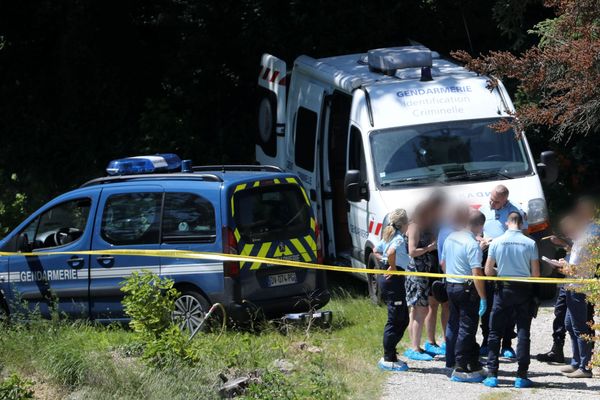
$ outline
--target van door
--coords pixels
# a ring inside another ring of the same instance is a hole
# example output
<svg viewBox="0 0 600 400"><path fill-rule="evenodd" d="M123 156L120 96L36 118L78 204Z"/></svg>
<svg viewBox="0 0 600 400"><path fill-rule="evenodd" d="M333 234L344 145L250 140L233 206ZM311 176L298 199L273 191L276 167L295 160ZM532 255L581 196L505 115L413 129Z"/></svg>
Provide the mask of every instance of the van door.
<svg viewBox="0 0 600 400"><path fill-rule="evenodd" d="M348 221L352 240L354 258L364 264L364 256L363 252L365 248L367 239L370 231L374 229L379 230L381 226L374 227L369 225L369 202L363 199L358 202L350 202L348 217ZM359 170L361 174L361 181L367 182L366 157L361 132L356 126L351 125L348 144L348 170ZM378 235L379 231L373 233Z"/></svg>
<svg viewBox="0 0 600 400"><path fill-rule="evenodd" d="M296 183L296 179L290 177L285 180L279 178L273 181L260 181L237 188L232 195L232 218L231 222L237 242L238 252L243 255L309 262L317 262L317 253L315 223L307 196L303 189ZM298 268L248 262L242 262L240 276L242 298L261 305L266 309L273 309L279 307L287 313L295 308L290 303L294 296L305 296L317 290L320 284L318 271ZM263 302L273 299L281 299L267 304ZM285 304L285 299L291 300Z"/></svg>
<svg viewBox="0 0 600 400"><path fill-rule="evenodd" d="M310 83L305 83L300 87L297 104L298 106L295 115L293 142L294 171L300 178L309 192L309 197L312 203L313 211L316 216L318 221L321 221L321 203L319 163L316 156L321 153L317 149L319 145L319 133L321 129L323 113L323 102L325 93L323 87Z"/></svg>
<svg viewBox="0 0 600 400"><path fill-rule="evenodd" d="M26 234L34 252L40 256L14 256L9 258L9 300L11 308L25 305L29 311L39 311L43 316L48 317L53 305L58 306L57 311L76 317L87 317L89 308L88 299L88 269L90 257L86 255L71 255L67 254L43 255L44 253L61 252L88 251L90 247L93 216L98 200L98 190L84 194L75 194L43 210L26 225L18 234Z"/></svg>
<svg viewBox="0 0 600 400"><path fill-rule="evenodd" d="M286 112L287 72L286 63L276 57L269 54L262 54L261 65L258 81L258 126L256 140L256 159L260 164L284 167L283 162Z"/></svg>
<svg viewBox="0 0 600 400"><path fill-rule="evenodd" d="M347 154L350 116L352 101L352 96L334 90L332 95L326 96L325 127L324 136L321 141L320 169L322 176L321 180L322 186L323 212L319 221L324 226L323 235L325 254L330 261L342 258L349 260L351 255L352 245L348 224L348 212L349 206L344 193L344 180L347 163Z"/></svg>
<svg viewBox="0 0 600 400"><path fill-rule="evenodd" d="M163 187L156 185L113 188L105 188L102 193L94 227L92 250L109 250L128 249L155 250L159 249L160 221L163 196ZM160 257L155 257L124 255L92 255L90 262L90 310L92 319L109 320L125 318L122 304L123 294L120 289L123 282L135 272L149 271L159 275L160 269Z"/></svg>

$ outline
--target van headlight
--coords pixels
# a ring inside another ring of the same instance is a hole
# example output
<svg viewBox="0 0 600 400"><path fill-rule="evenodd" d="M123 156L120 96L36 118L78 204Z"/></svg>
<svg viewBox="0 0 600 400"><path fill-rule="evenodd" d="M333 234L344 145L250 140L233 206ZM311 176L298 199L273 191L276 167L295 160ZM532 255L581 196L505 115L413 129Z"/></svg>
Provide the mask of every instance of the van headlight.
<svg viewBox="0 0 600 400"><path fill-rule="evenodd" d="M548 212L546 203L543 198L537 198L529 201L528 205L527 220L528 224L530 228L534 225L547 224L548 218Z"/></svg>

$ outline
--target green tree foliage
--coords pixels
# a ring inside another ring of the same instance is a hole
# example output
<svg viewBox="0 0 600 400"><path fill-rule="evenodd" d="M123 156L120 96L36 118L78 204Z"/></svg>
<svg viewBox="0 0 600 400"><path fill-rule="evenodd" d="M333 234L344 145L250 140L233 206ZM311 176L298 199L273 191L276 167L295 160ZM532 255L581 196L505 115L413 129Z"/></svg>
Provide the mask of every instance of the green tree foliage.
<svg viewBox="0 0 600 400"><path fill-rule="evenodd" d="M517 82L517 116L520 125L529 131L534 143L550 142L560 155L561 175L556 188L558 204L570 201L571 195L583 192L594 192L598 190L597 172L600 167L600 160L596 155L600 149L600 142L597 137L600 132L600 74L598 53L600 55L600 3L596 0L549 0L544 3L555 12L555 16L540 22L530 32L538 37L538 44L518 55L505 51L493 51L476 59L464 51L455 52L455 56L466 62L468 67L478 72Z"/></svg>

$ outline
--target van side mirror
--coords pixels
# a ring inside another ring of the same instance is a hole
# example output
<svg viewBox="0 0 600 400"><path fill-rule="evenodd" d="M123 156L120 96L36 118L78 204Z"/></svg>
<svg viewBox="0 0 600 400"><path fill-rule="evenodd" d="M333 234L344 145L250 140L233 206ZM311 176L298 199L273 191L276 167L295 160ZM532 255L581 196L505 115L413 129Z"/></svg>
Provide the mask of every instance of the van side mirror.
<svg viewBox="0 0 600 400"><path fill-rule="evenodd" d="M353 202L359 202L363 199L368 201L369 195L367 183L361 180L361 172L358 170L347 170L344 181L344 192L346 197L348 201Z"/></svg>
<svg viewBox="0 0 600 400"><path fill-rule="evenodd" d="M541 179L543 183L548 184L554 183L558 177L558 164L557 160L556 155L553 151L543 151L540 156L540 163L537 164L538 171Z"/></svg>
<svg viewBox="0 0 600 400"><path fill-rule="evenodd" d="M32 249L30 242L29 242L27 234L23 233L20 234L16 236L16 245L17 251L24 252L30 252Z"/></svg>

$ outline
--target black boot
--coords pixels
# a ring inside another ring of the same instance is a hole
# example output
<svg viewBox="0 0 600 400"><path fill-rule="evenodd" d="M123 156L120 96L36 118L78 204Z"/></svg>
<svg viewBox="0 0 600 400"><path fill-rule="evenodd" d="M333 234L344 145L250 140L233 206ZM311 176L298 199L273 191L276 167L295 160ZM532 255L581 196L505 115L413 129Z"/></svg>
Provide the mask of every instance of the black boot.
<svg viewBox="0 0 600 400"><path fill-rule="evenodd" d="M555 342L551 350L546 353L542 353L537 355L537 360L541 362L545 362L564 363L564 356L563 349L564 343L559 343Z"/></svg>

